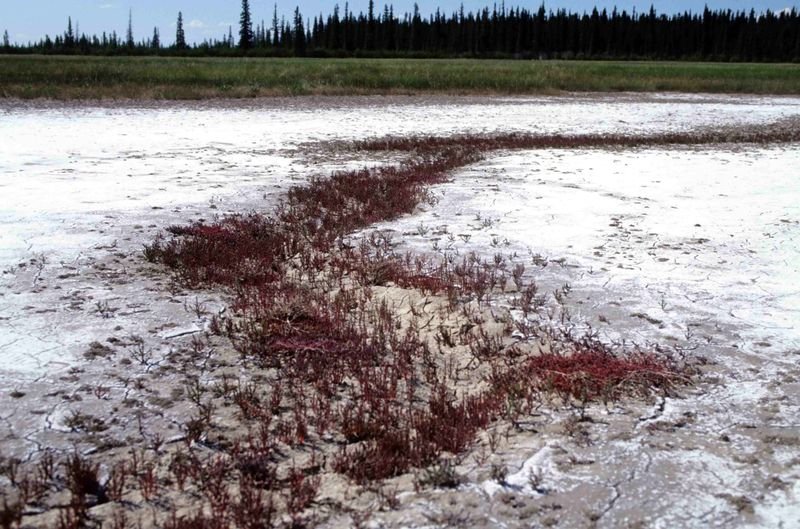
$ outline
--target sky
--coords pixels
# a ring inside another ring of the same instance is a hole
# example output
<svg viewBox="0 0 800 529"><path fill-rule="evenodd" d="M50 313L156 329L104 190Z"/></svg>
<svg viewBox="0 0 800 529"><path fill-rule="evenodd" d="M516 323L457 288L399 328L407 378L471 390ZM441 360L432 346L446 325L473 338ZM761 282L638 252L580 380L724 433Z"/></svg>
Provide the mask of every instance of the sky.
<svg viewBox="0 0 800 529"><path fill-rule="evenodd" d="M187 41L199 42L207 38L218 38L226 34L230 25L236 33L241 4L239 0L0 0L0 32L7 30L12 42L24 43L41 38L47 33L52 37L65 31L68 17L78 24L81 32L89 35L115 31L122 37L126 33L129 10L132 14L134 34L137 41L152 35L154 26L159 28L162 42L169 44L173 42L178 11L182 11ZM671 14L688 10L699 13L706 4L713 9L722 8L736 10L755 8L757 12L768 9L775 11L793 7L800 9L800 0L679 0L673 1L651 0L646 1L634 0L554 0L544 3L547 9L565 8L577 12L589 11L594 7L611 9L615 6L620 10L648 10L651 2L658 12ZM308 18L322 13L326 15L331 12L337 0L282 0L277 2L279 14L290 18L295 6L299 6L304 17ZM447 14L458 10L461 0L417 0L423 15L428 14L439 7ZM255 22L265 21L269 24L272 17L274 0L250 0L252 15ZM396 14L413 10L414 0L396 0L391 3ZM463 0L465 9L475 11L492 4L493 0ZM539 0L517 1L509 0L506 5L536 9L540 4ZM354 0L349 3L352 11L366 11L369 0ZM383 11L383 1L375 0L376 10ZM340 10L344 10L344 0L339 0Z"/></svg>

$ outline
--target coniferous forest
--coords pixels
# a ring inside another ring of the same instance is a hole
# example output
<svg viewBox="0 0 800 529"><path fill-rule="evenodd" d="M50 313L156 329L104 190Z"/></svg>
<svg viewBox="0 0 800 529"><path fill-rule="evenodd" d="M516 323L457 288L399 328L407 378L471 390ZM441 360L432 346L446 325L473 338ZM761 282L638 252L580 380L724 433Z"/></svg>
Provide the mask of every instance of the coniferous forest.
<svg viewBox="0 0 800 529"><path fill-rule="evenodd" d="M438 10L430 16L422 16L417 5L411 13L396 13L390 4L378 10L371 0L367 12L352 13L346 2L343 10L336 4L330 14L305 18L297 7L291 18L279 17L276 8L265 21L250 9L249 0L243 0L239 28L231 28L218 38L187 44L183 25L184 13L178 13L175 34L165 40L157 27L147 31L145 37L136 38L131 16L124 37L113 32L90 36L79 32L72 19L67 20L65 33L23 45L10 43L7 31L3 39L3 53L24 53L102 55L274 56L347 57L443 57L545 59L629 59L800 62L800 13L795 9L773 12L738 11L705 9L700 13L663 14L651 9L645 13L594 9L590 12L577 13L564 10L549 11L544 5L535 10L498 5L475 12L459 11L447 14Z"/></svg>

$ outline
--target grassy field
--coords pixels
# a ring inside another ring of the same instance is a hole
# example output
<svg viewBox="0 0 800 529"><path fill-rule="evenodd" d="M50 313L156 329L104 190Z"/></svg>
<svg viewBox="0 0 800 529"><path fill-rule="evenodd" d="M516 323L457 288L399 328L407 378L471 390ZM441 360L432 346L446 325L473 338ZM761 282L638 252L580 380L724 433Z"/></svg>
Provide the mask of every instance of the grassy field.
<svg viewBox="0 0 800 529"><path fill-rule="evenodd" d="M434 93L471 94L531 94L567 91L669 91L726 93L800 94L800 64L745 64L666 62L515 61L505 60L326 59L216 59L137 57L0 56L0 97L75 99L122 98L145 99L190 99L298 95L395 94Z"/></svg>

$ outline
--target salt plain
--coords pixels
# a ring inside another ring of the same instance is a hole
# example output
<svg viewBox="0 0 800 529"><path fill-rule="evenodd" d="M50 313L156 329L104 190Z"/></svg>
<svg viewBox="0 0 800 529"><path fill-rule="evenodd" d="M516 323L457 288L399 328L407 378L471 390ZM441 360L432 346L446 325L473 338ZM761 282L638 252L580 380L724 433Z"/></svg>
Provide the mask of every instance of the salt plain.
<svg viewBox="0 0 800 529"><path fill-rule="evenodd" d="M618 483L612 506L621 514L601 518L599 525L611 527L648 509L653 527L697 527L743 523L724 494L754 498L748 522L765 527L790 527L797 519L798 448L762 442L766 431L785 439L800 439L800 389L797 382L800 345L800 145L758 147L737 145L708 148L502 152L455 173L451 181L432 189L439 199L435 206L377 228L396 231L404 245L432 253L451 244L451 250L515 254L528 263L543 256L548 266L528 266L547 290L571 283L570 306L579 325L599 329L605 339L686 346L716 364L720 381L666 402L657 420L640 420L640 438L610 440L592 449L592 457L607 464L603 477L588 469L563 478L560 493L573 495L594 483ZM765 123L800 115L800 99L738 96L615 95L477 100L469 98L377 98L282 100L271 102L111 106L4 103L0 111L0 288L0 365L7 387L33 379L45 382L70 366L80 365L86 345L120 327L133 334L142 323L139 306L152 305L149 319L170 319L166 332L203 325L193 317L169 312L169 301L136 293L137 283L97 286L79 270L115 252L134 252L165 226L228 211L270 207L291 184L338 166L363 163L346 157L328 160L313 157L314 143L392 135L523 131L537 133L649 133ZM529 468L541 468L554 480L553 443L545 438L508 454L518 482ZM702 417L681 433L682 442L647 454L649 423L685 417L688 412ZM84 308L105 303L120 309L114 318L76 317L63 293L81 297ZM789 485L785 489L757 492L773 475ZM758 458L759 465L746 464L744 454ZM222 311L224 299L210 299Z"/></svg>
<svg viewBox="0 0 800 529"><path fill-rule="evenodd" d="M284 100L250 103L147 105L76 105L5 103L0 110L0 268L7 270L26 260L43 258L51 262L69 262L90 247L114 244L118 238L107 217L130 219L191 204L210 206L223 198L233 207L263 207L258 196L273 196L292 183L329 168L304 161L306 146L313 142L361 139L384 135L478 133L517 131L540 133L639 133L686 130L697 127L727 125L732 126L774 121L798 113L800 102L793 98L615 95L536 98L498 98L487 101L471 98L385 98ZM35 363L19 361L23 356L13 343L29 349L33 345L5 324L0 330L0 368L18 371L39 370L52 358L66 358L75 353L48 341L37 351L25 351L38 359ZM15 315L14 303L5 298L2 312ZM187 219L175 214L174 222Z"/></svg>

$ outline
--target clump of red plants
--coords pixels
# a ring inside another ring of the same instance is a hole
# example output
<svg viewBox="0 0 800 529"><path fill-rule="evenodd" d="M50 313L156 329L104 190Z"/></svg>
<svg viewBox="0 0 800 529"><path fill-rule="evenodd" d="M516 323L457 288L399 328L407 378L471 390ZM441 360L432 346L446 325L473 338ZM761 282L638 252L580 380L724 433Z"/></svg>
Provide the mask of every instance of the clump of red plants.
<svg viewBox="0 0 800 529"><path fill-rule="evenodd" d="M153 504L170 491L192 494L199 508L181 517L174 513L158 523L172 529L301 527L314 524L313 509L326 471L340 472L361 485L399 475L471 449L478 435L500 419L513 419L536 408L545 394L581 404L666 391L686 380L676 362L650 352L617 353L601 343L560 333L543 324L521 323L493 315L490 300L516 292L515 306L529 323L542 304L534 283L524 278L524 267L497 256L488 261L475 254L439 257L396 253L390 236L378 232L353 238L353 233L413 211L422 202L432 200L427 187L444 181L451 170L477 161L490 149L571 146L576 138L534 140L532 136L511 136L381 140L357 146L364 149L404 149L415 154L400 166L339 172L290 189L282 205L269 215L254 213L226 217L213 222L171 227L144 250L146 259L173 269L177 280L189 286L221 286L232 295L232 315L212 320L212 332L227 338L244 361L259 375L234 385L224 379L216 388L216 398L235 407L243 434L211 442L207 439L214 422L213 407L197 380L188 392L199 411L185 425L186 449L157 450L150 460L135 451L111 468L107 479L100 481L96 465L77 458L68 460L67 487L73 498L58 524L62 527L86 527L92 519L87 508L103 502L122 503L136 497ZM0 511L3 528L20 526L23 506L57 485L51 461L14 501L4 499ZM429 309L410 308L401 314L391 292L399 289L404 297L432 298ZM500 334L488 333L482 325L488 317L503 325ZM514 344L509 336L517 324L527 339ZM614 143L601 137L580 137L598 147ZM113 528L128 526L123 513L113 519ZM199 456L193 447L211 448L213 456ZM293 457L304 453L305 462L298 466Z"/></svg>

